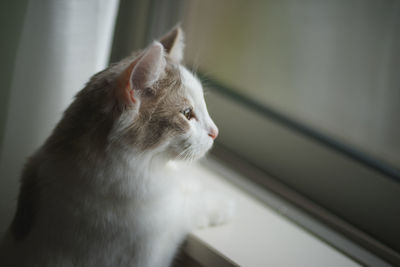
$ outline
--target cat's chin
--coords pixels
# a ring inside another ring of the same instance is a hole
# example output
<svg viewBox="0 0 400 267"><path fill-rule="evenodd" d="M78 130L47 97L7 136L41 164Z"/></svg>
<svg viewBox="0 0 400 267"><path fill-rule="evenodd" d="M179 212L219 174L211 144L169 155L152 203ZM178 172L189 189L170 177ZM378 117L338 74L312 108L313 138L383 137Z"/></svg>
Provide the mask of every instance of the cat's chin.
<svg viewBox="0 0 400 267"><path fill-rule="evenodd" d="M206 149L206 150L199 152L200 151L193 152L195 151L189 151L178 153L176 153L171 157L173 160L187 162L191 162L196 161L202 158L207 154L210 149Z"/></svg>
<svg viewBox="0 0 400 267"><path fill-rule="evenodd" d="M205 156L212 147L213 143L211 140L211 142L195 143L196 144L187 145L187 143L183 142L176 145L169 146L167 150L166 149L167 155L167 157L171 160L181 161L188 162L192 162L197 160L200 159Z"/></svg>

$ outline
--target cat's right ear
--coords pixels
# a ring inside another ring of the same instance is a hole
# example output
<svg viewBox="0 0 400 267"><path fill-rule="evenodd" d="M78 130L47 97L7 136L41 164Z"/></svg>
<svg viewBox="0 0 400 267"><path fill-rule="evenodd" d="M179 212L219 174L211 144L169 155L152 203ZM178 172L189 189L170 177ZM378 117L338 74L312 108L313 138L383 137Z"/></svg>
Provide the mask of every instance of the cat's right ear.
<svg viewBox="0 0 400 267"><path fill-rule="evenodd" d="M139 101L138 97L143 90L148 90L160 77L165 68L166 63L164 53L164 48L160 43L155 41L140 55L136 58L122 74L120 78L120 89L122 89L123 93L120 97L122 97L124 104L134 105Z"/></svg>
<svg viewBox="0 0 400 267"><path fill-rule="evenodd" d="M184 41L184 35L182 30L179 25L178 25L160 39L161 44L164 46L166 52L171 59L176 63L181 63L182 59L183 59Z"/></svg>

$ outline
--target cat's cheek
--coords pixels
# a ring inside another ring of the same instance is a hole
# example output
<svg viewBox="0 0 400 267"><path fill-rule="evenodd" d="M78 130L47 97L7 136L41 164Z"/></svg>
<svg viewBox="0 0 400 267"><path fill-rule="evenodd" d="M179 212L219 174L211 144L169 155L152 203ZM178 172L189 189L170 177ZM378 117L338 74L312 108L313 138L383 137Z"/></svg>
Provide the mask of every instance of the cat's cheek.
<svg viewBox="0 0 400 267"><path fill-rule="evenodd" d="M190 137L189 131L185 133L180 135L176 136L172 139L167 147L166 151L170 158L175 159L182 159L186 158L186 155L191 146Z"/></svg>

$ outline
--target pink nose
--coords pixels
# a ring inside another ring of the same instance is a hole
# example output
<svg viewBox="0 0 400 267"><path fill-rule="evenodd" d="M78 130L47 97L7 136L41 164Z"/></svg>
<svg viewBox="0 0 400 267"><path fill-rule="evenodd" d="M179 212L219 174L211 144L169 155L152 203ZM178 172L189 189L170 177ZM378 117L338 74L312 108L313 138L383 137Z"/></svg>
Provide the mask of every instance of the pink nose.
<svg viewBox="0 0 400 267"><path fill-rule="evenodd" d="M210 131L208 135L214 140L217 138L218 134L218 129L214 128L213 128L211 129L210 130Z"/></svg>

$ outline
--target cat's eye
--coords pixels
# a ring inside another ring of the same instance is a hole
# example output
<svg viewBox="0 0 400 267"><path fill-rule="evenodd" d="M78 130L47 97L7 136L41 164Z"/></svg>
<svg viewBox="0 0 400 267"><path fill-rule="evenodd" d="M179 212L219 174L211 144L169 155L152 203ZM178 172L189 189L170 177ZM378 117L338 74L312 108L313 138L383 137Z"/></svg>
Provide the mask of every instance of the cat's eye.
<svg viewBox="0 0 400 267"><path fill-rule="evenodd" d="M191 108L187 108L182 111L181 111L184 116L189 120L193 118L194 117L193 113L193 109L190 107Z"/></svg>

